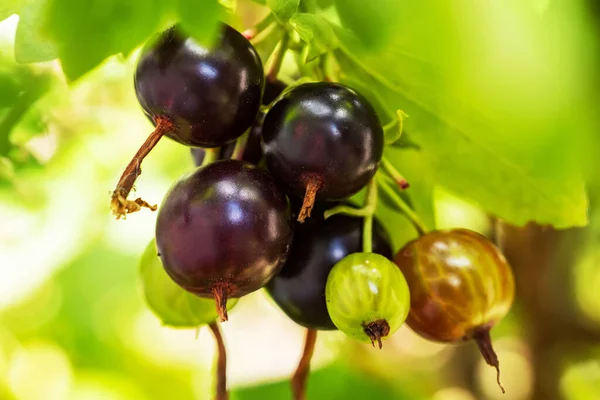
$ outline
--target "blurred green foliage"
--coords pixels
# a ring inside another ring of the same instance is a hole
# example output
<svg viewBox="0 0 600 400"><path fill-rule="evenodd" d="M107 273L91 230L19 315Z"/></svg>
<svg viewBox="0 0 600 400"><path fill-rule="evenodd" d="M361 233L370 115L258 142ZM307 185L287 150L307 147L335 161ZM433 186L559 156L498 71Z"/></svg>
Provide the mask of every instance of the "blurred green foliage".
<svg viewBox="0 0 600 400"><path fill-rule="evenodd" d="M531 221L561 229L586 226L586 239L577 246L578 257L572 266L575 300L592 332L600 322L598 253L600 220L597 210L600 176L596 168L598 141L598 26L586 1L572 0L483 2L470 0L334 1L143 1L3 0L0 4L0 20L19 14L0 24L0 176L0 399L209 399L212 393L214 348L209 334L169 330L148 312L138 286L137 267L142 252L153 235L155 213L139 213L123 221L112 221L108 207L110 189L151 127L138 106L131 84L137 51L154 33L177 21L199 40L210 40L219 19L243 30L262 20L272 9L300 48L296 58L308 62L296 69L293 56L285 59L282 77L287 83L306 75L319 80L324 70L367 96L378 110L384 125L397 118L398 109L407 114L400 143L385 150L388 157L410 182L410 190L402 194L430 228L465 226L493 236L490 215L519 226ZM479 360L473 345L444 346L427 342L402 329L380 352L332 334L321 335L308 391L311 399L414 399L463 400L499 397L489 369L473 372ZM299 356L303 333L259 293L241 300L224 331L229 346L232 399L289 399L288 377ZM517 302L513 313L493 331L511 399L527 399L533 389L525 320L527 304ZM146 160L136 188L158 203L173 181L193 166L187 149L164 139ZM559 364L561 399L599 398L598 343L582 352L566 347ZM415 236L415 230L384 193L376 213L392 234L395 250ZM270 27L255 38L255 45L266 64L283 33Z"/></svg>

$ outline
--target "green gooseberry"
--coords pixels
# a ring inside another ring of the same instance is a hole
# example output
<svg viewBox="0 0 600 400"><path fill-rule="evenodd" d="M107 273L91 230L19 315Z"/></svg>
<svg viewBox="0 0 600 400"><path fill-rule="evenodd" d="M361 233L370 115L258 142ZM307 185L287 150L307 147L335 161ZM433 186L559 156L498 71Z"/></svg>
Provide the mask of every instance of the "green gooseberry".
<svg viewBox="0 0 600 400"><path fill-rule="evenodd" d="M175 283L166 272L158 255L155 240L153 238L143 252L139 265L139 281L146 304L153 314L162 321L163 325L175 328L194 328L215 322L218 317L217 309L215 300L211 298L201 298L185 290ZM233 298L228 300L227 305L228 310L235 306L238 300Z"/></svg>
<svg viewBox="0 0 600 400"><path fill-rule="evenodd" d="M326 287L326 299L328 312L336 327L350 337L360 341L371 342L374 346L376 341L382 349L382 340L396 332L406 320L410 309L410 297L408 285L400 269L392 261L381 255L374 253L353 253L340 260L333 268L328 277Z"/></svg>

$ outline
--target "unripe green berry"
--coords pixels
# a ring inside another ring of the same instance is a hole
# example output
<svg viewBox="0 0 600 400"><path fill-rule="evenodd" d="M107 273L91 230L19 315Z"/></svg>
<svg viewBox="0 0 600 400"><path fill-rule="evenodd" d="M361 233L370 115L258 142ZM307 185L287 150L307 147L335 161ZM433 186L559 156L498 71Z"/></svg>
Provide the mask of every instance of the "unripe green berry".
<svg viewBox="0 0 600 400"><path fill-rule="evenodd" d="M400 269L392 262L386 258L376 253L355 253L349 255L337 263L330 272L326 287L326 296L328 312L332 320L338 329L353 338L361 341L370 342L374 345L376 341L382 347L381 340L396 332L406 319L410 308L410 298L408 285Z"/></svg>
<svg viewBox="0 0 600 400"><path fill-rule="evenodd" d="M218 316L214 299L199 297L183 289L170 278L164 269L160 258L158 254L154 238L147 246L141 258L139 266L139 282L147 305L154 315L160 319L164 325L176 328L194 328L214 322ZM229 310L237 303L238 299L232 298L226 303Z"/></svg>

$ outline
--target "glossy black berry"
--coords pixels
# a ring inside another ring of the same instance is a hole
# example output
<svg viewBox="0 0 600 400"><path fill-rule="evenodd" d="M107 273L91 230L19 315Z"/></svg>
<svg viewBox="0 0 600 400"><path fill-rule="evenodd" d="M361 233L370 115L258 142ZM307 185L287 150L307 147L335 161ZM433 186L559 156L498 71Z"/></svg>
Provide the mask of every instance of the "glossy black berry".
<svg viewBox="0 0 600 400"><path fill-rule="evenodd" d="M267 113L263 125L263 148L267 167L276 178L283 184L288 194L305 199L303 209L299 216L300 222L309 216L313 202L317 200L335 200L347 198L357 192L366 185L376 172L383 153L384 139L383 131L376 113L370 103L361 95L349 87L340 84L327 82L302 84L286 92L278 99Z"/></svg>
<svg viewBox="0 0 600 400"><path fill-rule="evenodd" d="M155 130L150 134L124 170L111 197L111 210L118 219L145 207L155 211L157 207L139 198L131 201L127 198L141 172L140 164L164 135L185 145L203 147L220 147L232 142L252 126L259 110L265 82L263 66L258 53L244 36L226 24L222 24L216 39L210 46L201 45L183 32L176 25L161 33L144 47L135 70L134 85L137 98L147 116L155 123Z"/></svg>
<svg viewBox="0 0 600 400"><path fill-rule="evenodd" d="M311 219L305 224L297 225L290 255L279 274L268 283L267 290L276 303L293 321L307 328L322 330L331 330L336 328L328 313L325 295L325 291L328 275L335 264L350 254L362 251L363 218L354 217L338 214L327 219L315 222ZM390 259L394 256L388 234L378 221L374 219L373 230L373 251Z"/></svg>
<svg viewBox="0 0 600 400"><path fill-rule="evenodd" d="M265 82L263 66L258 54L251 44L244 36L228 25L223 24L219 34L213 45L209 47L200 44L185 34L176 26L161 33L158 38L144 47L136 68L134 81L137 98L146 113L153 118L160 117L168 118L175 128L164 134L185 145L205 147L215 147L224 145L234 140L247 130L253 124L260 106Z"/></svg>
<svg viewBox="0 0 600 400"><path fill-rule="evenodd" d="M167 194L159 210L155 231L157 247L165 269L171 278L183 288L202 297L215 297L222 320L226 320L226 300L243 296L261 288L279 271L287 257L293 235L293 222L286 197L269 173L243 161L233 160L223 160L196 169L178 180Z"/></svg>

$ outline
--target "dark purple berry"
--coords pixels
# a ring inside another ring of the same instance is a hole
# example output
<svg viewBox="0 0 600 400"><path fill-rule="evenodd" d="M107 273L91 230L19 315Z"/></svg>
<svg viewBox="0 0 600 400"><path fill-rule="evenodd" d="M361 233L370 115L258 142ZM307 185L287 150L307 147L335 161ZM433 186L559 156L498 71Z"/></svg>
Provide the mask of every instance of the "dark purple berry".
<svg viewBox="0 0 600 400"><path fill-rule="evenodd" d="M327 219L312 223L312 219L306 224L299 224L296 228L291 250L288 259L277 276L270 281L266 287L271 296L288 317L300 325L310 329L327 330L336 329L328 313L325 296L325 289L329 273L336 263L351 253L362 252L363 219L337 214ZM374 219L373 230L373 251L390 259L394 258L388 234L378 221Z"/></svg>
<svg viewBox="0 0 600 400"><path fill-rule="evenodd" d="M136 68L134 82L137 97L145 112L154 118L159 117L168 118L174 126L174 130L168 131L165 135L185 145L204 147L214 147L221 146L234 140L247 130L253 123L259 110L265 81L263 66L256 50L244 36L226 24L222 24L220 33L211 47L203 46L188 36L175 26L161 33L158 38L144 47Z"/></svg>
<svg viewBox="0 0 600 400"><path fill-rule="evenodd" d="M179 179L168 192L159 210L155 232L158 251L166 271L176 283L188 291L202 297L214 297L222 320L227 320L226 307L227 298L238 298L261 288L279 271L287 257L293 235L293 222L286 197L269 173L243 161L233 160L223 160L196 169Z"/></svg>
<svg viewBox="0 0 600 400"><path fill-rule="evenodd" d="M135 72L134 81L135 93L145 113L155 123L155 128L126 167L111 197L111 209L118 219L145 207L156 210L156 206L151 205L140 198L131 201L127 198L137 178L141 173L141 162L164 135L185 145L204 147L220 147L232 142L252 126L260 108L265 79L263 65L257 52L244 36L226 24L222 24L214 44L209 46L201 45L175 26L165 30L143 48Z"/></svg>
<svg viewBox="0 0 600 400"><path fill-rule="evenodd" d="M376 172L383 153L384 139L382 127L375 111L369 102L361 95L349 87L340 84L327 82L302 84L286 92L278 99L267 113L263 125L263 150L265 154L267 168L284 186L289 194L304 199L303 207L298 218L300 222L309 216L315 200L337 200L346 198L356 193L367 184Z"/></svg>

